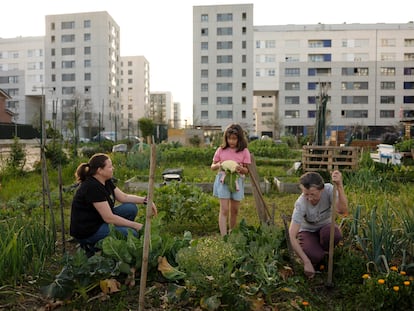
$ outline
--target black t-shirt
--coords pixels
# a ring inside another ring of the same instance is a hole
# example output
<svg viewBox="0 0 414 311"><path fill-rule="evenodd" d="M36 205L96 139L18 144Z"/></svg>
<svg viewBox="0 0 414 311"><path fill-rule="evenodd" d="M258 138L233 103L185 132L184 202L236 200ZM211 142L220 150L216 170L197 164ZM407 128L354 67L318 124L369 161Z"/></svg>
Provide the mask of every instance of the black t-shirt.
<svg viewBox="0 0 414 311"><path fill-rule="evenodd" d="M95 233L104 222L101 216L95 208L93 203L107 201L112 209L114 208L115 200L114 190L116 186L113 184L112 180L108 180L104 185L91 176L81 183L74 196L72 203L70 229L70 235L78 239L82 239L87 238Z"/></svg>

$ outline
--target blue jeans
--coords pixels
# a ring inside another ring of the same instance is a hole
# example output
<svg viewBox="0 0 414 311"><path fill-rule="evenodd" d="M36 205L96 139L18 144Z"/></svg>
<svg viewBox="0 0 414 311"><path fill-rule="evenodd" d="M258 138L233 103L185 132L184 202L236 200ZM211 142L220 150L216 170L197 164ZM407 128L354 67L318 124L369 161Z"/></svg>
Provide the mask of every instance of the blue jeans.
<svg viewBox="0 0 414 311"><path fill-rule="evenodd" d="M121 217L125 218L129 220L134 221L138 213L138 209L136 205L132 203L123 203L113 209L113 213ZM108 223L103 223L100 227L94 234L89 237L84 239L78 240L80 244L94 244L100 240L108 236L110 231ZM138 232L131 228L122 226L115 226L115 229L120 232L126 237L130 229L136 237Z"/></svg>

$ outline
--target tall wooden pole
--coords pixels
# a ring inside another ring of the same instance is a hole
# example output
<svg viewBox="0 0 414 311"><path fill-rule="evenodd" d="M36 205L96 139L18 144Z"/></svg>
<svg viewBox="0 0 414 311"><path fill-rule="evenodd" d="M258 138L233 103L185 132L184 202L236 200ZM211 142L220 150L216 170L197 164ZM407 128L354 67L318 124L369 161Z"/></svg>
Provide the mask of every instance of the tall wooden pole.
<svg viewBox="0 0 414 311"><path fill-rule="evenodd" d="M140 279L139 302L139 311L144 310L145 304L145 296L147 276L148 260L149 254L149 250L151 235L151 218L153 211L152 212L153 196L155 180L156 160L156 147L154 143L151 143L151 148L150 169L148 191L147 195L148 201L146 209L146 216L144 236L143 253Z"/></svg>

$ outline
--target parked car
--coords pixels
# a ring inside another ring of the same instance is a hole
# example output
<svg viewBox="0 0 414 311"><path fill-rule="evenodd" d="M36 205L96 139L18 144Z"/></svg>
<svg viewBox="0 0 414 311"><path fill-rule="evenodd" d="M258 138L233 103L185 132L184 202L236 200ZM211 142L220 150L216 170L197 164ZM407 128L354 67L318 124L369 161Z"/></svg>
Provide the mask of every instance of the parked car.
<svg viewBox="0 0 414 311"><path fill-rule="evenodd" d="M115 142L116 139L115 138L116 135L115 132L100 132L99 134L95 135L92 139L92 141L98 141L109 140ZM117 138L120 138L120 135L117 135Z"/></svg>
<svg viewBox="0 0 414 311"><path fill-rule="evenodd" d="M130 141L134 143L139 143L140 141L139 137L138 136L128 135L130 136L126 135L128 136L124 136L124 138L122 139Z"/></svg>

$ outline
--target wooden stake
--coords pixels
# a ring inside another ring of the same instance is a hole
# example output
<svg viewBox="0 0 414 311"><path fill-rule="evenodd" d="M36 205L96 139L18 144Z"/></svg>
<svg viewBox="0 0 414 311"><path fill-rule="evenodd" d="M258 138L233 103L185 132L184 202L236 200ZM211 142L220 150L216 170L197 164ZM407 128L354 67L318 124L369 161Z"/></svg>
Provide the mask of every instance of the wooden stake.
<svg viewBox="0 0 414 311"><path fill-rule="evenodd" d="M333 281L332 283L333 273L333 266L334 244L335 225L336 217L336 206L337 188L335 183L333 183L333 196L331 210L331 220L330 233L328 261L328 277L326 286L331 287L333 287Z"/></svg>
<svg viewBox="0 0 414 311"><path fill-rule="evenodd" d="M145 296L147 276L148 262L150 241L151 237L151 218L153 211L152 212L153 196L155 180L156 160L156 145L152 142L151 147L150 169L148 191L147 195L148 201L146 209L146 216L144 237L143 252L141 271L140 283L139 298L139 311L144 310L145 302Z"/></svg>

